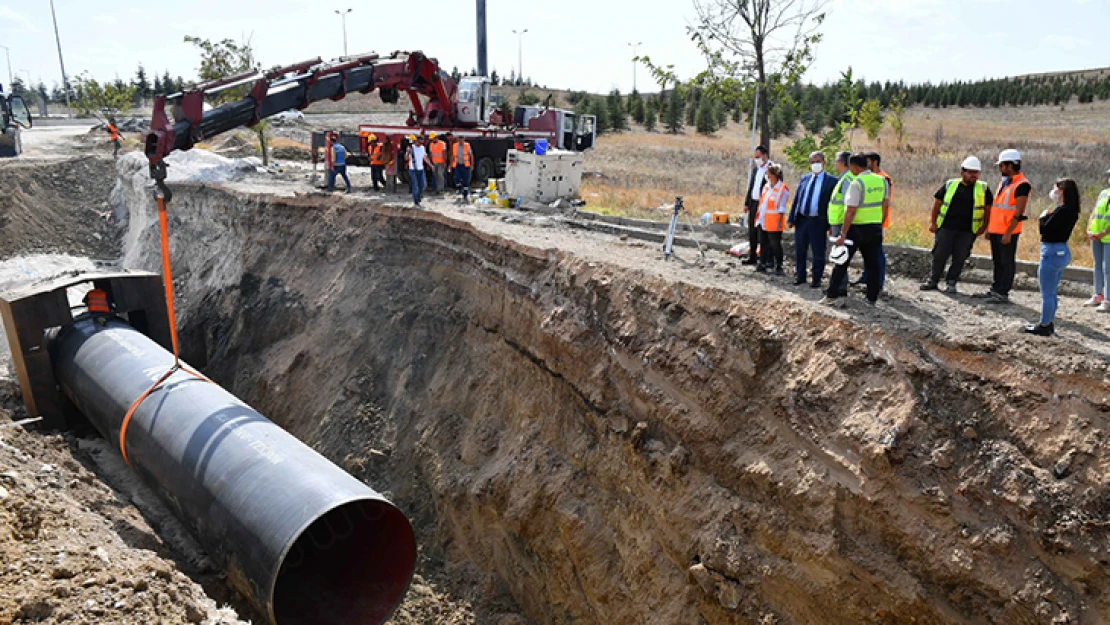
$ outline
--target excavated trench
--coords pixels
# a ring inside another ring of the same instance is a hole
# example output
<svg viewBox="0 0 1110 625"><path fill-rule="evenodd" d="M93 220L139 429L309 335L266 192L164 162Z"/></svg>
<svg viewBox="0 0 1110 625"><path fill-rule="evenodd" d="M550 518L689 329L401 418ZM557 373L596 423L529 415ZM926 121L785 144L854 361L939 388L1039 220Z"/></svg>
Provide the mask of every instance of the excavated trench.
<svg viewBox="0 0 1110 625"><path fill-rule="evenodd" d="M424 567L458 571L482 623L520 623L514 612L537 624L992 623L1104 623L1110 619L1110 494L1106 437L1110 384L1094 369L1063 374L921 333L887 334L794 302L737 298L723 291L667 282L566 252L525 246L444 216L362 202L250 194L223 188L178 184L170 224L185 355L228 389L397 503L417 525ZM135 200L126 264L151 269L158 267L152 207Z"/></svg>

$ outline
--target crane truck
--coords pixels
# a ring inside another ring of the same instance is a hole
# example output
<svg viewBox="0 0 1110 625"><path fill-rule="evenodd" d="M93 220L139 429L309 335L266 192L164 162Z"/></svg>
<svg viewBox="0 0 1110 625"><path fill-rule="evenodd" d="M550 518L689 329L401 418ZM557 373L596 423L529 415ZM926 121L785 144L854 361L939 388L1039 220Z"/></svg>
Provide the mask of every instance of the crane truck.
<svg viewBox="0 0 1110 625"><path fill-rule="evenodd" d="M2 86L0 86L0 157L12 157L19 156L22 152L22 144L21 129L28 129L32 127L32 117L30 112L21 96L4 94Z"/></svg>

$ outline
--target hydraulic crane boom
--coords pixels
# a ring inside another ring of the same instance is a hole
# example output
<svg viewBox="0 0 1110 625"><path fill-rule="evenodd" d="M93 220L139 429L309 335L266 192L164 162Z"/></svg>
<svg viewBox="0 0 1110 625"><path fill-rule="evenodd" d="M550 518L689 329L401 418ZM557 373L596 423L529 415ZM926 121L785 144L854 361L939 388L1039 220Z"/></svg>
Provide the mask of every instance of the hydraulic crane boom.
<svg viewBox="0 0 1110 625"><path fill-rule="evenodd" d="M377 89L384 103L397 103L400 91L407 91L413 107L408 124L452 125L456 123L455 103L457 87L450 76L441 71L437 61L419 52L396 52L388 57L380 57L376 54L344 58L325 63L318 58L291 65L229 77L193 86L181 93L155 97L150 131L144 136L144 150L153 170L162 166L163 159L175 150L188 150L201 140L243 126L253 126L263 119L289 109L303 109L320 100L339 100L354 92L365 94ZM250 85L250 93L246 97L208 111L203 111L204 97L223 90ZM166 113L166 103L173 103L173 122ZM421 94L428 99L426 104L420 100Z"/></svg>

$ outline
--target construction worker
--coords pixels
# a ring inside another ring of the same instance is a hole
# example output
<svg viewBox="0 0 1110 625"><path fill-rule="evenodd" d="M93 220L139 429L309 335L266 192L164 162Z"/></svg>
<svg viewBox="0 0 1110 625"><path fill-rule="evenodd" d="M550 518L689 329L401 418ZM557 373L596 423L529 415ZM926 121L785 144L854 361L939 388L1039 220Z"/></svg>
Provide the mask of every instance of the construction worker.
<svg viewBox="0 0 1110 625"><path fill-rule="evenodd" d="M386 192L391 194L396 193L397 179L397 149L392 140L387 136L382 145L382 158L384 162L384 167Z"/></svg>
<svg viewBox="0 0 1110 625"><path fill-rule="evenodd" d="M415 206L421 209L421 201L426 185L426 171L432 169L422 135L410 135L410 144L406 153L406 163L408 171L410 186Z"/></svg>
<svg viewBox="0 0 1110 625"><path fill-rule="evenodd" d="M1079 189L1074 180L1069 178L1062 178L1057 180L1049 195L1053 202L1054 208L1043 211L1039 219L1039 228L1041 239L1038 279L1042 301L1040 322L1027 324L1023 330L1027 333L1040 336L1052 336L1055 332L1054 321L1058 307L1058 287L1063 275L1071 260L1071 254L1068 243L1081 212Z"/></svg>
<svg viewBox="0 0 1110 625"><path fill-rule="evenodd" d="M447 146L445 142L437 138L437 133L431 131L429 138L428 150L431 162L435 180L435 193L440 194L444 193L446 171L448 162L447 153Z"/></svg>
<svg viewBox="0 0 1110 625"><path fill-rule="evenodd" d="M881 155L875 152L865 154L868 161L868 168L871 172L884 178L887 182L892 194L893 186L893 179L881 168ZM884 248L880 247L880 277L879 282L881 291L885 286L885 282L887 261ZM884 231L890 227L890 217L891 211L888 211L884 218L883 227ZM867 277L865 269L856 283L857 284L865 284Z"/></svg>
<svg viewBox="0 0 1110 625"><path fill-rule="evenodd" d="M121 148L120 133L115 118L112 117L108 119L106 130L109 135L109 141L114 146L113 157L117 159L120 146Z"/></svg>
<svg viewBox="0 0 1110 625"><path fill-rule="evenodd" d="M1032 189L1031 184L1021 171L1022 161L1020 152L1014 148L1001 151L997 162L1002 178L987 217L987 233L990 239L993 268L993 284L989 290L974 296L990 303L1009 303L1009 294L1012 288L1016 269L1016 252L1027 205Z"/></svg>
<svg viewBox="0 0 1110 625"><path fill-rule="evenodd" d="M747 213L749 252L748 258L742 261L742 265L757 265L759 261L758 249L761 238L756 222L758 209L763 190L766 184L766 172L769 162L769 151L764 145L756 146L753 156L752 167L750 171L748 188L745 197L745 201Z"/></svg>
<svg viewBox="0 0 1110 625"><path fill-rule="evenodd" d="M370 155L369 159L371 168L373 191L379 191L379 183L383 189L387 186L384 176L385 164L386 164L384 150L376 135L370 134L368 138L368 150Z"/></svg>
<svg viewBox="0 0 1110 625"><path fill-rule="evenodd" d="M985 232L987 225L985 218L988 206L993 202L993 195L987 184L979 180L981 162L976 156L968 156L961 165L961 177L948 180L935 194L929 230L936 235L934 239L932 269L930 275L920 287L921 290L937 290L947 263L952 259L946 278L945 293L956 294L958 282L964 265L971 254L976 238Z"/></svg>
<svg viewBox="0 0 1110 625"><path fill-rule="evenodd" d="M345 193L351 192L351 184L347 172L346 160L347 152L346 148L339 139L338 135L333 133L331 139L331 143L329 151L331 155L330 163L330 167L328 171L328 183L326 189L329 192L334 191L337 176L342 176L346 186Z"/></svg>
<svg viewBox="0 0 1110 625"><path fill-rule="evenodd" d="M804 175L798 185L798 192L795 196L788 220L788 225L795 229L795 264L796 270L795 285L806 284L807 255L812 251L813 259L811 288L820 288L824 272L827 246L828 218L829 203L838 183L837 178L825 172L825 155L819 151L813 151L809 158L811 173Z"/></svg>
<svg viewBox="0 0 1110 625"><path fill-rule="evenodd" d="M1110 292L1106 285L1110 280L1110 188L1102 190L1090 215L1087 230L1091 244L1094 268L1094 294L1084 305L1090 307L1095 307L1098 312L1110 312L1110 302L1106 297Z"/></svg>
<svg viewBox="0 0 1110 625"><path fill-rule="evenodd" d="M867 275L867 301L870 306L875 306L880 292L879 279L880 275L879 258L883 236L882 225L889 211L890 186L885 178L870 171L867 166L868 160L864 154L855 154L849 158L849 166L855 178L847 188L844 201L846 207L843 225L836 241L837 246L847 246L849 251L848 263L857 250L862 254ZM834 266L829 285L836 285L847 278L848 262ZM835 305L840 293L831 286L822 302Z"/></svg>
<svg viewBox="0 0 1110 625"><path fill-rule="evenodd" d="M769 163L765 171L767 182L761 195L757 215L757 225L760 229L760 262L756 267L756 271L763 273L774 268L776 275L784 275L782 236L786 224L787 208L789 201L789 190L782 179L782 167L775 163Z"/></svg>
<svg viewBox="0 0 1110 625"><path fill-rule="evenodd" d="M450 165L453 172L455 185L459 190L464 201L468 201L473 163L473 152L471 146L463 137L458 137L450 148Z"/></svg>
<svg viewBox="0 0 1110 625"><path fill-rule="evenodd" d="M88 313L95 314L112 313L112 306L106 291L99 288L94 288L87 292L83 300Z"/></svg>
<svg viewBox="0 0 1110 625"><path fill-rule="evenodd" d="M833 194L830 200L828 209L829 235L835 240L840 234L846 210L845 201L845 195L848 187L855 178L849 167L850 152L842 151L837 154L835 162L835 168L839 177ZM847 280L847 274L845 271L844 278L839 284L830 283L829 289L834 291L841 297L846 296L848 287Z"/></svg>

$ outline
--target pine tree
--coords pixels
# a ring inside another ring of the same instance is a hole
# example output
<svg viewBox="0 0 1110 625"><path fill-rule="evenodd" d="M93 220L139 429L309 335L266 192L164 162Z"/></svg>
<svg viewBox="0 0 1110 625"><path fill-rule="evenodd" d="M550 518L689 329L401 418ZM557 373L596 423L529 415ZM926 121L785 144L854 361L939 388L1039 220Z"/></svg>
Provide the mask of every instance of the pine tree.
<svg viewBox="0 0 1110 625"><path fill-rule="evenodd" d="M609 118L609 108L607 102L600 98L591 98L589 113L596 117L596 127L598 134L609 132L612 127Z"/></svg>
<svg viewBox="0 0 1110 625"><path fill-rule="evenodd" d="M175 82L167 70L163 76L162 84L166 94L169 95L175 91Z"/></svg>
<svg viewBox="0 0 1110 625"><path fill-rule="evenodd" d="M709 135L713 134L717 129L716 119L711 100L707 97L701 97L695 117L695 126L697 134Z"/></svg>
<svg viewBox="0 0 1110 625"><path fill-rule="evenodd" d="M135 88L136 96L140 105L150 98L151 94L151 86L147 78L146 71L142 64L139 64L132 84Z"/></svg>
<svg viewBox="0 0 1110 625"><path fill-rule="evenodd" d="M670 97L665 111L664 122L667 131L672 134L678 134L683 128L683 117L685 106L676 88L671 91Z"/></svg>
<svg viewBox="0 0 1110 625"><path fill-rule="evenodd" d="M656 127L656 121L657 115L655 107L656 106L650 105L645 108L643 121L644 129L649 132L653 132Z"/></svg>
<svg viewBox="0 0 1110 625"><path fill-rule="evenodd" d="M645 106L643 97L638 94L629 97L631 105L631 109L630 113L634 121L638 123L643 124L645 120Z"/></svg>
<svg viewBox="0 0 1110 625"><path fill-rule="evenodd" d="M609 121L611 126L614 131L622 131L628 129L627 115L625 109L624 101L618 89L613 89L610 93L607 99L607 103L609 115Z"/></svg>

